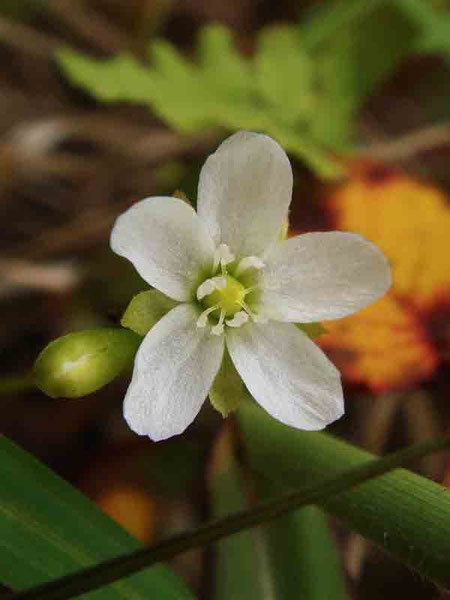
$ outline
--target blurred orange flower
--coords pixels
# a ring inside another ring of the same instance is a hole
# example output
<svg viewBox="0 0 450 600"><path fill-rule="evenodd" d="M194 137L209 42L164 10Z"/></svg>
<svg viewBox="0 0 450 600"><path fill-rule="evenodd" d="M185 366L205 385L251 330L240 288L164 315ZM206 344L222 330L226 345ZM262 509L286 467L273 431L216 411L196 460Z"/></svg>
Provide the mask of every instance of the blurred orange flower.
<svg viewBox="0 0 450 600"><path fill-rule="evenodd" d="M388 295L361 312L339 321L325 323L328 333L318 341L350 381L366 384L375 392L409 387L431 376L441 361L449 357L450 337L450 207L444 194L436 188L390 170L371 167L364 170L336 190L328 200L326 206L334 229L358 232L378 245L390 259L393 270L393 286Z"/></svg>

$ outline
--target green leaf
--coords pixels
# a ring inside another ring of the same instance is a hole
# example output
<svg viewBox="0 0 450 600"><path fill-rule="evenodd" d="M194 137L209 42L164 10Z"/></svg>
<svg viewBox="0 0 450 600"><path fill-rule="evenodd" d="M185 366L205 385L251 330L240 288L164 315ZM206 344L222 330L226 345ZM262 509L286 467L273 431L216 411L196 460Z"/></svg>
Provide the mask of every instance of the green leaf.
<svg viewBox="0 0 450 600"><path fill-rule="evenodd" d="M350 26L359 26L364 17L370 17L374 9L385 3L386 0L355 0L330 0L321 4L311 12L311 15L301 25L301 36L306 48L311 51L321 44L331 39L336 35L341 36L345 35L346 29Z"/></svg>
<svg viewBox="0 0 450 600"><path fill-rule="evenodd" d="M17 591L64 575L114 556L137 549L140 545L128 534L85 497L24 451L2 436L0 440L0 470L2 484L0 488L0 572L3 583ZM105 600L128 599L133 600L155 598L159 600L180 600L193 598L180 579L165 566L158 565L108 587L82 596L85 599Z"/></svg>
<svg viewBox="0 0 450 600"><path fill-rule="evenodd" d="M168 42L162 39L153 41L149 51L152 67L148 72L157 85L147 100L156 112L160 116L181 132L190 133L201 130L212 125L211 112L214 106L214 100L210 89L202 87L197 68L188 61Z"/></svg>
<svg viewBox="0 0 450 600"><path fill-rule="evenodd" d="M266 526L266 534L268 541L268 551L271 567L274 574L273 583L279 597L287 599L297 597L306 600L343 600L347 597L342 569L336 547L329 528L328 520L320 509L314 506L310 506L283 517Z"/></svg>
<svg viewBox="0 0 450 600"><path fill-rule="evenodd" d="M317 143L311 135L311 125L307 131L298 131L285 125L273 121L267 123L264 131L278 141L283 148L305 162L320 176L327 179L333 179L341 177L345 170L343 166L331 156L330 152L324 149L323 145Z"/></svg>
<svg viewBox="0 0 450 600"><path fill-rule="evenodd" d="M245 599L250 597L259 598L265 598L264 580L266 576L262 556L262 543L259 530L243 531L217 543L216 553L215 586L215 600ZM213 459L209 470L208 485L210 491L213 517L220 518L247 507L248 503L244 479L231 449L231 436L229 431L225 430L216 444L213 455Z"/></svg>
<svg viewBox="0 0 450 600"><path fill-rule="evenodd" d="M356 115L363 103L387 77L404 57L414 49L417 38L417 30L401 12L391 7L383 6L378 9L370 12L365 20L352 23L343 29L338 29L335 36L330 37L325 44L316 47L314 53L320 91L315 109L315 116L311 124L311 133L316 141L335 148L345 148L350 146L353 140Z"/></svg>
<svg viewBox="0 0 450 600"><path fill-rule="evenodd" d="M403 469L398 469L372 481L365 482L357 488L331 496L320 504L326 511L340 518L352 529L378 544L392 555L424 575L439 581L447 580L450 566L450 498L442 486ZM368 453L326 434L300 431L281 424L255 405L249 403L241 405L238 414L248 459L251 467L284 486L298 486L303 483L308 486L370 463L374 457Z"/></svg>
<svg viewBox="0 0 450 600"><path fill-rule="evenodd" d="M231 359L228 351L226 348L220 369L216 376L212 386L209 392L210 401L212 405L223 417L227 417L230 413L237 409L243 399L248 396L245 386Z"/></svg>
<svg viewBox="0 0 450 600"><path fill-rule="evenodd" d="M233 32L223 25L214 24L201 28L197 42L197 55L199 67L205 82L214 87L218 94L222 93L227 98L252 103L254 91L254 82L250 62L244 59L235 47Z"/></svg>
<svg viewBox="0 0 450 600"><path fill-rule="evenodd" d="M431 0L396 0L397 7L403 11L408 17L425 31L432 31L437 26L439 26L439 22L442 15L442 11L437 11L430 1Z"/></svg>
<svg viewBox="0 0 450 600"><path fill-rule="evenodd" d="M422 33L422 35L417 44L417 51L423 53L442 53L446 55L450 52L450 15L447 11L447 13L440 15L436 24L432 27L426 28Z"/></svg>
<svg viewBox="0 0 450 600"><path fill-rule="evenodd" d="M58 55L59 63L66 75L101 101L120 101L146 104L171 126L182 133L191 133L218 126L232 130L245 129L265 132L274 137L289 151L308 162L317 172L326 176L335 176L340 170L329 154L320 148L308 132L295 129L293 121L286 118L286 112L269 103L257 87L252 60L242 58L233 45L232 34L222 26L213 25L204 28L199 37L196 63L186 60L177 49L165 40L155 40L149 48L150 66L140 64L129 56L124 54L108 61L99 61L86 58L68 50L61 51ZM307 59L303 54L299 57L290 57L296 66ZM296 104L295 94L289 94L288 99L290 108ZM275 99L276 91L272 81L271 99ZM283 90L288 86L285 73L283 81ZM277 59L281 60L280 51Z"/></svg>
<svg viewBox="0 0 450 600"><path fill-rule="evenodd" d="M305 600L343 600L347 597L342 569L336 546L330 531L328 519L320 509L315 506L310 506L281 517L264 526L264 537L267 542L267 549L272 582L277 598L301 598ZM264 490L263 498L279 493L279 485L265 481L258 486L260 492Z"/></svg>
<svg viewBox="0 0 450 600"><path fill-rule="evenodd" d="M121 320L122 326L130 329L141 336L145 336L154 325L173 308L179 303L166 296L157 290L153 289L141 292L132 299L125 312Z"/></svg>
<svg viewBox="0 0 450 600"><path fill-rule="evenodd" d="M97 60L83 55L67 48L57 51L58 63L76 85L84 88L101 101L106 102L130 102L142 104L148 104L149 100L158 92L158 83L145 66L138 63L132 55L124 52L111 59L105 60Z"/></svg>
<svg viewBox="0 0 450 600"><path fill-rule="evenodd" d="M257 85L262 97L281 122L286 122L292 125L302 118L308 118L314 109L316 100L314 89L314 67L311 57L307 54L302 46L298 31L292 26L275 26L263 29L258 38L258 45L254 60Z"/></svg>
<svg viewBox="0 0 450 600"><path fill-rule="evenodd" d="M76 332L61 337L48 344L38 357L33 368L33 378L35 383L43 392L52 397L76 398L90 394L104 386L115 378L127 367L131 365L142 338L131 332L123 329L97 329Z"/></svg>
<svg viewBox="0 0 450 600"><path fill-rule="evenodd" d="M152 546L148 546L80 570L75 573L26 590L13 595L7 595L10 600L67 600L129 576L159 562L196 547L205 546L246 529L251 528L292 511L309 505L326 503L330 500L377 478L381 478L402 464L407 464L450 446L450 435L423 441L388 455L380 459L370 458L357 467L348 470L335 477L327 478L318 484L304 486L299 490L280 495L275 498L200 526L195 530L177 534ZM447 587L450 583L450 563L448 547L450 543L446 537L448 543L446 552L436 554L431 564L416 566L420 571ZM450 501L446 499L446 513L449 514ZM445 489L434 484L436 488Z"/></svg>

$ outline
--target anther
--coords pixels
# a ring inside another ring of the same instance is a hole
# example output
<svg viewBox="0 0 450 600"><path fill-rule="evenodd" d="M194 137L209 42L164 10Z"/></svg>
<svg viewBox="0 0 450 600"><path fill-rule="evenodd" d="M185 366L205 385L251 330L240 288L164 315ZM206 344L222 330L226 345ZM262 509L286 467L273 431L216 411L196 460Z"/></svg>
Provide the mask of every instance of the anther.
<svg viewBox="0 0 450 600"><path fill-rule="evenodd" d="M248 322L249 317L247 313L244 311L239 311L233 315L233 318L226 321L226 324L231 327L237 328Z"/></svg>
<svg viewBox="0 0 450 600"><path fill-rule="evenodd" d="M218 304L215 306L211 307L202 312L198 319L197 318L197 323L196 323L198 328L203 328L207 326L208 322L208 315L219 308Z"/></svg>
<svg viewBox="0 0 450 600"><path fill-rule="evenodd" d="M226 268L225 270L226 265L230 264L235 260L235 256L231 252L227 244L220 244L217 248L214 254L214 262L213 271L215 272L220 264L223 274L226 274Z"/></svg>
<svg viewBox="0 0 450 600"><path fill-rule="evenodd" d="M259 314L255 314L247 304L242 300L239 303L244 310L253 321L257 323L265 323L269 320L267 318Z"/></svg>
<svg viewBox="0 0 450 600"><path fill-rule="evenodd" d="M221 335L224 331L224 324L225 312L226 311L222 310L221 311L218 323L214 326L213 326L211 330L211 334L216 335Z"/></svg>
<svg viewBox="0 0 450 600"><path fill-rule="evenodd" d="M241 259L238 264L233 275L237 277L249 269L252 268L259 270L264 268L265 264L259 257L255 256L248 256Z"/></svg>
<svg viewBox="0 0 450 600"><path fill-rule="evenodd" d="M226 279L222 276L206 279L198 288L196 294L198 300L200 301L204 298L212 293L217 289L223 289L226 285Z"/></svg>

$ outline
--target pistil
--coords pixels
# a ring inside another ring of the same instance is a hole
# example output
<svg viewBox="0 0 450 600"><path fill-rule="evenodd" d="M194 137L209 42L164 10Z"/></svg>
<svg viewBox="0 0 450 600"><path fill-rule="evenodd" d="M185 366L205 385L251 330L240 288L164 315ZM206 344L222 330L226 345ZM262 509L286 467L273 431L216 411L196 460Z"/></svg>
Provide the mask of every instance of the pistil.
<svg viewBox="0 0 450 600"><path fill-rule="evenodd" d="M255 256L244 257L234 267L230 269L233 275L229 275L227 267L236 260L226 244L220 244L215 253L213 271L213 276L202 283L198 288L196 293L197 299L204 308L197 321L197 326L202 328L207 326L211 314L219 310L218 319L215 315L211 330L212 335L222 335L225 325L236 328L242 326L251 319L255 322L263 322L267 320L255 313L245 300L248 295L257 288L257 284L246 287L239 281L238 276L251 269L259 270L264 267L263 261Z"/></svg>

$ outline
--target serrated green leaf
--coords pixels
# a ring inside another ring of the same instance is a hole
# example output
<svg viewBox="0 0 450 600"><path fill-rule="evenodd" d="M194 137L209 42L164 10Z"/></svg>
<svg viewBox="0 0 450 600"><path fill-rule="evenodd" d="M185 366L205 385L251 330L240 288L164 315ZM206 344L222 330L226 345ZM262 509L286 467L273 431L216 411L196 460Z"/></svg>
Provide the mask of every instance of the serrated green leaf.
<svg viewBox="0 0 450 600"><path fill-rule="evenodd" d="M210 401L212 405L223 417L227 417L230 413L237 409L243 399L248 396L245 386L231 359L228 351L226 348L220 369L216 376L212 386L209 392Z"/></svg>
<svg viewBox="0 0 450 600"><path fill-rule="evenodd" d="M178 303L155 289L140 292L132 299L125 312L121 320L122 326L130 329L141 336L145 336L154 325L173 308L178 304Z"/></svg>
<svg viewBox="0 0 450 600"><path fill-rule="evenodd" d="M303 161L307 164L320 176L327 179L332 179L339 178L344 172L344 166L334 159L329 150L326 150L324 145L317 144L314 140L311 134L311 124L304 130L297 131L295 128L291 128L277 122L271 120L263 130L277 140L284 149Z"/></svg>
<svg viewBox="0 0 450 600"><path fill-rule="evenodd" d="M96 60L64 47L57 52L58 61L64 72L69 75L74 83L84 88L101 101L108 102L129 102L147 104L157 91L157 82L145 66L137 62L132 55L125 53L120 54L113 58L105 60Z"/></svg>
<svg viewBox="0 0 450 600"><path fill-rule="evenodd" d="M239 97L251 102L251 96L254 91L254 84L252 72L249 61L245 60L236 48L233 35L230 29L222 25L214 24L201 29L197 41L197 55L199 67L203 75L204 79L227 96L234 98Z"/></svg>
<svg viewBox="0 0 450 600"><path fill-rule="evenodd" d="M140 544L84 496L28 454L1 435L0 440L0 475L2 483L0 490L0 569L2 583L17 591L67 574L138 548ZM192 600L192 595L180 579L164 565L158 565L117 583L80 597L86 600L136 600L152 598L163 600Z"/></svg>
<svg viewBox="0 0 450 600"><path fill-rule="evenodd" d="M165 40L155 40L149 49L150 65L145 67L126 54L107 61L90 60L66 49L58 54L60 67L77 84L82 86L100 100L145 103L173 127L182 133L193 133L207 128L220 126L232 130L246 129L264 132L274 137L289 151L306 161L320 174L333 177L340 171L328 153L323 151L305 130L296 129L285 117L285 113L269 104L257 88L252 60L242 58L234 46L231 33L222 26L208 26L203 29L199 39L198 62L194 63L184 58L178 50ZM276 93L272 89L271 98Z"/></svg>
<svg viewBox="0 0 450 600"><path fill-rule="evenodd" d="M296 28L286 25L269 27L262 30L258 38L258 45L254 60L257 85L263 98L282 122L286 121L292 125L302 118L307 119L314 109L316 99L314 89L314 67L311 57L307 54L302 46L300 37Z"/></svg>
<svg viewBox="0 0 450 600"><path fill-rule="evenodd" d="M337 178L343 170L329 151L345 151L350 149L353 141L357 112L365 100L405 54L414 48L416 30L402 14L391 7L377 8L378 2L373 0L367 9L361 10L354 2L350 10L345 2L328 3L323 10L323 19L312 19L310 26L315 35L309 35L308 23L300 27L290 25L265 28L259 34L254 59L246 59L237 51L231 30L219 25L210 25L202 28L197 42L196 61L188 60L167 40L155 40L149 48L150 66L140 64L129 55L122 55L112 60L103 62L86 59L66 50L59 54L60 63L65 72L101 100L145 103L173 127L184 134L219 126L232 130L246 129L264 132L273 137L287 150L310 165L320 176ZM321 22L328 23L324 33L319 26Z"/></svg>

